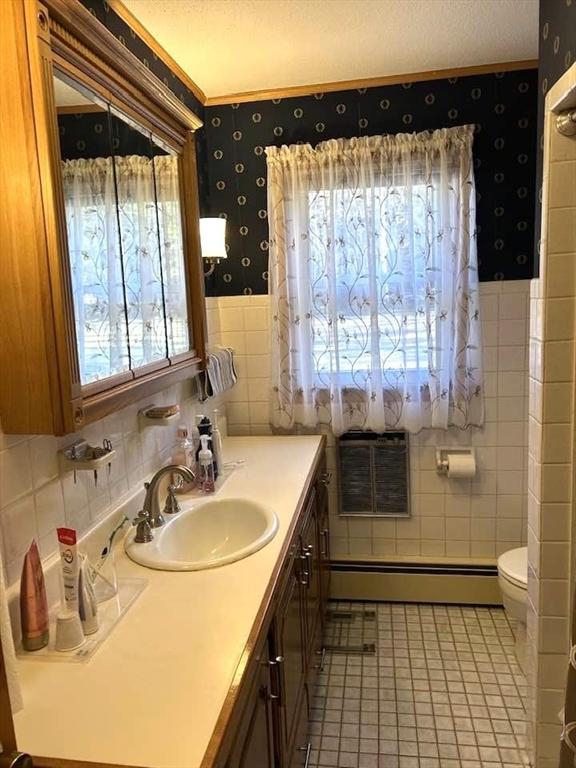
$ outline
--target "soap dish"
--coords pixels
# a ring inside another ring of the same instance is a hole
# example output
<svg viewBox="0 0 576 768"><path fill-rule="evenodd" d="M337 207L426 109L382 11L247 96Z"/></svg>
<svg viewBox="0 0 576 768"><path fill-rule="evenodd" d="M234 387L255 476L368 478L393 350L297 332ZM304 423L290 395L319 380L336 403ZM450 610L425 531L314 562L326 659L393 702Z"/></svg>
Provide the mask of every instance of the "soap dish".
<svg viewBox="0 0 576 768"><path fill-rule="evenodd" d="M15 650L18 658L24 660L48 662L73 662L80 663L89 661L109 636L146 587L148 583L148 579L126 578L118 579L118 591L115 597L104 602L98 604L98 617L100 625L96 633L86 637L83 645L68 651L60 651L55 649L56 619L58 610L51 612L50 621L50 637L48 645L39 650L30 652L23 649L21 645Z"/></svg>
<svg viewBox="0 0 576 768"><path fill-rule="evenodd" d="M172 406L158 407L153 404L138 412L139 423L141 429L152 426L157 426L162 427L171 425L179 421L181 417L179 406L176 405Z"/></svg>
<svg viewBox="0 0 576 768"><path fill-rule="evenodd" d="M74 477L76 481L76 471L93 471L95 483L97 483L98 476L98 472L106 467L109 473L112 462L115 456L115 452L109 439L104 440L103 446L91 446L85 439L81 439L66 448L58 451L60 461L60 465L63 472L74 470Z"/></svg>

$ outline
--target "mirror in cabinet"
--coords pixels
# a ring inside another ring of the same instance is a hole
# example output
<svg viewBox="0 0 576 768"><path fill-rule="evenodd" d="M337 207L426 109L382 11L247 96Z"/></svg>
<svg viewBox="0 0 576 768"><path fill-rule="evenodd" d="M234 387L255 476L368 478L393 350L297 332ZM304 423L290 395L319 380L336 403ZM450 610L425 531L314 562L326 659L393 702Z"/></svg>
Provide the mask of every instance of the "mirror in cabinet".
<svg viewBox="0 0 576 768"><path fill-rule="evenodd" d="M54 90L58 127L68 257L70 268L80 383L84 385L129 372L130 366L122 256L118 217L110 106L60 73L54 72Z"/></svg>
<svg viewBox="0 0 576 768"><path fill-rule="evenodd" d="M22 227L22 211L15 205L3 207L7 211L6 272L0 296L6 331L0 350L0 366L13 374L0 385L0 421L7 434L65 434L199 373L205 361L205 320L203 279L198 228L199 221L195 134L203 122L83 7L63 0L48 0L44 4L24 3L17 33L26 65L27 88L19 82L16 94L20 125L31 126L23 141L7 122L2 141L17 148L20 167L35 171L25 179L30 225ZM22 195L22 179L15 176L10 201Z"/></svg>
<svg viewBox="0 0 576 768"><path fill-rule="evenodd" d="M136 377L167 366L171 358L189 352L191 344L188 315L178 155L150 132L56 70L54 76L54 89L57 111L68 255L70 264L79 369L81 384L97 389L96 383L113 376Z"/></svg>

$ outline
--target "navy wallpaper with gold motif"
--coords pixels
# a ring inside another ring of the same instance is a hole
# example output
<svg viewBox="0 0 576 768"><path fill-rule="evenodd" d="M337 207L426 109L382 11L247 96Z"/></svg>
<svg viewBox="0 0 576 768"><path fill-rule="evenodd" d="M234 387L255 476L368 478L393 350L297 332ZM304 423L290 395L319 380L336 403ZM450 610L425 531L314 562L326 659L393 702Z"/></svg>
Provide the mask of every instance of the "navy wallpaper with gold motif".
<svg viewBox="0 0 576 768"><path fill-rule="evenodd" d="M168 154L137 130L111 113L103 112L72 113L58 114L58 122L61 159L65 160L118 156L138 155L148 157Z"/></svg>
<svg viewBox="0 0 576 768"><path fill-rule="evenodd" d="M267 292L267 263L266 168L264 146L303 142L315 143L332 138L419 131L469 123L476 124L474 145L480 280L529 279L532 273L536 138L537 70L527 70L318 94L310 96L204 108L207 133L208 205L212 215L226 216L229 259L221 262L207 283L207 295L259 294Z"/></svg>

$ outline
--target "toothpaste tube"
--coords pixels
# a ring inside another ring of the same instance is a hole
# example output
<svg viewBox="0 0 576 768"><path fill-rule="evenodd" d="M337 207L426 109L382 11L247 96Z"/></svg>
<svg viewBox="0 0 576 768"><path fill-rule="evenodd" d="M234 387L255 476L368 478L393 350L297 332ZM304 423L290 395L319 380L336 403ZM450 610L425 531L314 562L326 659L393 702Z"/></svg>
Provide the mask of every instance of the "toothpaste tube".
<svg viewBox="0 0 576 768"><path fill-rule="evenodd" d="M57 535L59 544L62 568L64 591L64 605L65 609L75 612L79 611L78 592L79 564L77 546L77 533L75 529L61 528L57 528Z"/></svg>

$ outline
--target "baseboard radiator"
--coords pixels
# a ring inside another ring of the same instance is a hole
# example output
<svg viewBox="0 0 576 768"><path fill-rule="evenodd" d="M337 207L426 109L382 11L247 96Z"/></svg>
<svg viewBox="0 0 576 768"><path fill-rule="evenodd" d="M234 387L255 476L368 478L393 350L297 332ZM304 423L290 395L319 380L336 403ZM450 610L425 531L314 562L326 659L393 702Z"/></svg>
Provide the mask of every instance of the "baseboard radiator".
<svg viewBox="0 0 576 768"><path fill-rule="evenodd" d="M337 451L340 505L340 514L348 516L403 517L410 517L409 466L409 434L400 430L382 433L349 431L339 438Z"/></svg>
<svg viewBox="0 0 576 768"><path fill-rule="evenodd" d="M501 594L498 582L496 566L489 565L424 563L418 562L383 562L344 559L331 561L331 598L339 600L373 600L378 601L481 605L501 605Z"/></svg>

